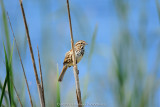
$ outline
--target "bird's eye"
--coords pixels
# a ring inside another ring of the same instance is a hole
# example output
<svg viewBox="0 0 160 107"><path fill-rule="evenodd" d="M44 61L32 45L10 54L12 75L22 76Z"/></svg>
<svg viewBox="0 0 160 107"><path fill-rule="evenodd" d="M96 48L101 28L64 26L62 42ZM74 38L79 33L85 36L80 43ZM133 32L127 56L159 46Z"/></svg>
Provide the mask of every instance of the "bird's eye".
<svg viewBox="0 0 160 107"><path fill-rule="evenodd" d="M82 44L82 43L81 42L81 44Z"/></svg>

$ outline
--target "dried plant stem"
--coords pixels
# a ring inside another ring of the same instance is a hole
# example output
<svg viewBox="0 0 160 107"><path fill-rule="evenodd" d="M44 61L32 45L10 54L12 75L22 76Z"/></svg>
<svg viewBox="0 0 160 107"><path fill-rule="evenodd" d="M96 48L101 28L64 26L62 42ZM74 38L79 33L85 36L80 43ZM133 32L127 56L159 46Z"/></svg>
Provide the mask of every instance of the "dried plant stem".
<svg viewBox="0 0 160 107"><path fill-rule="evenodd" d="M10 20L8 13L7 14L8 18L11 29L14 39L18 53L21 64L24 76L27 87L28 92L30 100L31 106L33 107L33 104L30 91L29 88L28 82L26 76L24 67L22 61L20 53L18 47L15 37L12 26Z"/></svg>
<svg viewBox="0 0 160 107"><path fill-rule="evenodd" d="M37 70L34 57L33 51L30 38L29 33L29 32L26 19L24 10L22 2L22 0L19 0L21 8L23 19L25 27L27 38L29 46L31 57L33 66L36 79L37 86L40 100L41 107L45 107L45 105L43 99L43 95L42 90L38 76L37 71Z"/></svg>
<svg viewBox="0 0 160 107"><path fill-rule="evenodd" d="M39 49L37 45L38 56L39 64L40 75L41 81L41 85L43 97L44 105L45 103L44 90L43 82L42 71L40 58Z"/></svg>
<svg viewBox="0 0 160 107"><path fill-rule="evenodd" d="M14 84L12 80L12 82L13 86L16 93L16 95L21 106L22 107L23 107L23 106L19 97L18 93Z"/></svg>
<svg viewBox="0 0 160 107"><path fill-rule="evenodd" d="M72 30L71 18L70 13L69 0L67 0L67 6L68 14L70 29L71 41L71 45L73 52L73 56L72 54L73 58L73 67L75 79L76 87L76 93L77 97L78 107L82 107L81 93L80 89L79 78L78 76L79 72L77 67L75 55L74 46L74 42Z"/></svg>

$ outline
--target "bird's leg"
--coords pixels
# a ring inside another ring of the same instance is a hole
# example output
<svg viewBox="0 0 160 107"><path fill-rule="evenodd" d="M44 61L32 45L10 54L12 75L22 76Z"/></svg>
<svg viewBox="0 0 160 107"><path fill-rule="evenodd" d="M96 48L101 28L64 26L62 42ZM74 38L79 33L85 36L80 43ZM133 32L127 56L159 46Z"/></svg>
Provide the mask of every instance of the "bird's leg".
<svg viewBox="0 0 160 107"><path fill-rule="evenodd" d="M79 70L77 68L77 74L79 74ZM76 63L77 65L77 61L76 59Z"/></svg>
<svg viewBox="0 0 160 107"><path fill-rule="evenodd" d="M77 68L77 74L79 74L79 70Z"/></svg>

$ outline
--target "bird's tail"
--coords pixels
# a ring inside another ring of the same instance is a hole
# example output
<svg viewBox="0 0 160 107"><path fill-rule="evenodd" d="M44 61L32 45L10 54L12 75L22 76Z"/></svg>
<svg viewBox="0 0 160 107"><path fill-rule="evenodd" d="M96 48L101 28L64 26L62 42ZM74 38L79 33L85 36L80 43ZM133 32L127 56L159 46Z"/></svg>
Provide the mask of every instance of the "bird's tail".
<svg viewBox="0 0 160 107"><path fill-rule="evenodd" d="M65 65L64 65L61 73L58 80L60 83L62 81L65 73L68 67Z"/></svg>

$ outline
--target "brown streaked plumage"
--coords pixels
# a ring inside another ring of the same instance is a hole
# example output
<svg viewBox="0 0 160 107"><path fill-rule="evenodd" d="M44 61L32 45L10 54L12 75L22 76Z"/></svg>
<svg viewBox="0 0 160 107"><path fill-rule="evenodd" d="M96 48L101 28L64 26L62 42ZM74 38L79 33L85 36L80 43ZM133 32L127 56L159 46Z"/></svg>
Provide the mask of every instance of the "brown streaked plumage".
<svg viewBox="0 0 160 107"><path fill-rule="evenodd" d="M68 67L69 67L73 66L73 62L72 57L73 52L72 49L65 54L65 58L63 64L63 68L58 80L60 82L61 82ZM81 40L77 42L74 47L75 51L76 63L79 63L82 58L84 54L85 49L84 51L85 44L86 46L87 44L85 41Z"/></svg>

